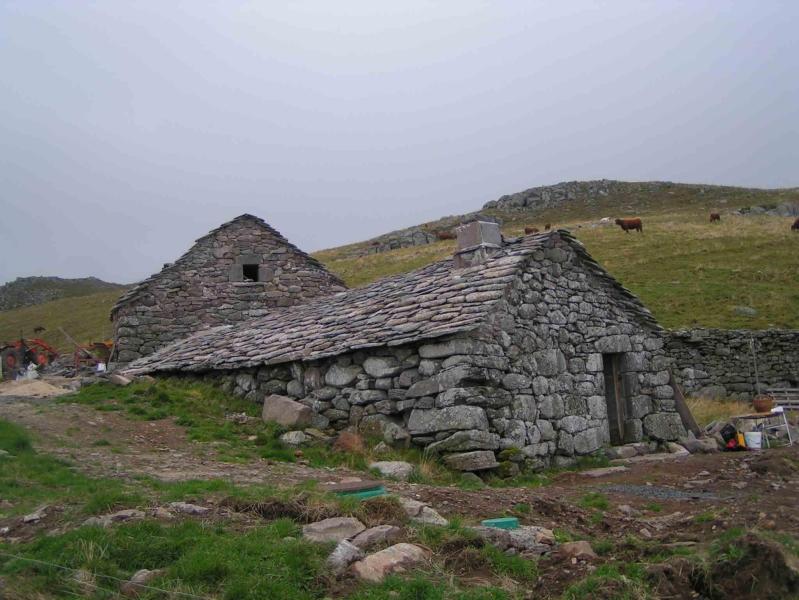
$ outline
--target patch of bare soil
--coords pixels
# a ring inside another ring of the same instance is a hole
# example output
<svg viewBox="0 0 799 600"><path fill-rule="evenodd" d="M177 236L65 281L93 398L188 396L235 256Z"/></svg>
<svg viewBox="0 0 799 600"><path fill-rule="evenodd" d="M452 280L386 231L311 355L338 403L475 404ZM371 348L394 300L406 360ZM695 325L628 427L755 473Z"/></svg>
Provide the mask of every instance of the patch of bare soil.
<svg viewBox="0 0 799 600"><path fill-rule="evenodd" d="M254 484L293 485L307 480L334 481L352 473L344 469L316 469L303 465L257 460L244 464L223 462L219 458L214 444L192 442L187 437L184 429L169 418L156 421L141 421L129 419L123 413L98 411L85 405L63 403L26 397L0 396L0 417L24 426L33 433L37 445L41 450L72 462L83 472L95 476L129 478L144 475L168 482L196 479L222 479L238 484Z"/></svg>

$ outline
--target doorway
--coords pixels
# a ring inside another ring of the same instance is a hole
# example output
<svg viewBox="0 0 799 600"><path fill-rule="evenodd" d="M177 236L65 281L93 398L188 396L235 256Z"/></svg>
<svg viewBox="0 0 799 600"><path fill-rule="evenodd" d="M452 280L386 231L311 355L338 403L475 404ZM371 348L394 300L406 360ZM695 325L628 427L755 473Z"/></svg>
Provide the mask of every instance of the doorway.
<svg viewBox="0 0 799 600"><path fill-rule="evenodd" d="M621 376L621 353L602 354L605 391L611 445L623 445L625 438L626 405Z"/></svg>

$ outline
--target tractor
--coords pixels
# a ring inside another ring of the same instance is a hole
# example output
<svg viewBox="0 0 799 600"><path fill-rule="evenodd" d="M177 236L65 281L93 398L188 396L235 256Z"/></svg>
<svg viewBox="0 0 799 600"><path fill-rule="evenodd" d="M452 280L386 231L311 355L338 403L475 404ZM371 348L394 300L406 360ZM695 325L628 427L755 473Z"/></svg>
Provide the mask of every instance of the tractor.
<svg viewBox="0 0 799 600"><path fill-rule="evenodd" d="M2 379L15 379L17 375L25 371L31 363L39 367L43 367L54 361L58 356L58 352L43 340L39 338L27 339L21 338L15 341L4 343L0 341L0 361L2 361Z"/></svg>

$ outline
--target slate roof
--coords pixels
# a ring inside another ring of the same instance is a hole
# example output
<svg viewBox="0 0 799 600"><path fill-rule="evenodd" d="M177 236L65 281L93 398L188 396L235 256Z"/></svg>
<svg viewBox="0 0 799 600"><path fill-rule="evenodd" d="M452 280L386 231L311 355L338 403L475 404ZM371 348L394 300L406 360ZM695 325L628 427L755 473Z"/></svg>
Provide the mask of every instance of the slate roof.
<svg viewBox="0 0 799 600"><path fill-rule="evenodd" d="M266 230L275 238L277 242L303 257L310 264L327 272L326 266L291 243L279 232L262 219L256 216L246 213L226 222L197 239L192 247L173 263L167 265L159 272L138 283L123 294L114 305L111 310L111 319L113 320L115 313L122 307L136 300L148 289L150 284L155 281L164 273L174 271L181 271L197 245L204 240L215 235L222 230L234 224L244 221L250 221ZM337 280L342 287L346 287L344 282L330 272L331 278Z"/></svg>
<svg viewBox="0 0 799 600"><path fill-rule="evenodd" d="M632 293L625 289L591 258L580 243L563 229L506 241L502 249L479 265L454 270L452 258L437 262L412 272L383 279L367 286L312 300L306 303L273 311L268 315L232 325L221 326L199 332L132 363L125 370L130 373L162 371L197 371L233 369L297 361L308 361L377 346L394 346L472 330L478 327L533 253L547 245L551 236L558 236L569 244L583 260L585 269L611 284L618 302L638 315L645 324L659 328L651 314Z"/></svg>

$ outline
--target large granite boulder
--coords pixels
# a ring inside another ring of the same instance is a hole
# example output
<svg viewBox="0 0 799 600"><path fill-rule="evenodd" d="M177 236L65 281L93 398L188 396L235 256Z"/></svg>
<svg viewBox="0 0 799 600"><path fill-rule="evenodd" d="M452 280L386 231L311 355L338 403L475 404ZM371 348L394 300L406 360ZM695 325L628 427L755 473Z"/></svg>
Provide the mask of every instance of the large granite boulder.
<svg viewBox="0 0 799 600"><path fill-rule="evenodd" d="M265 422L275 422L285 427L302 427L310 425L314 414L311 408L305 405L286 397L278 395L270 395L265 398L262 413L262 417Z"/></svg>

